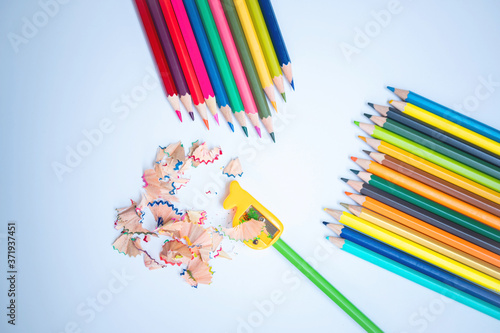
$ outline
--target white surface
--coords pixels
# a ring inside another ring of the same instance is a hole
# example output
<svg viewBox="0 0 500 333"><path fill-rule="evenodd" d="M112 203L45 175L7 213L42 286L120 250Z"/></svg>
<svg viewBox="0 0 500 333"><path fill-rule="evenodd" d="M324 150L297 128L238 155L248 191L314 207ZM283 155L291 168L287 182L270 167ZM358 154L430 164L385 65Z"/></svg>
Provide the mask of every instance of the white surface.
<svg viewBox="0 0 500 333"><path fill-rule="evenodd" d="M388 8L388 1L343 2L323 1L273 1L292 59L297 92L287 91L288 105L278 104L284 117L275 121L277 144L257 139L250 127L251 140L245 140L239 130L232 135L225 124L206 132L199 117L193 124L183 110L184 124L179 124L159 85L126 114L114 112L114 103L137 87L155 66L132 1L69 1L15 53L8 39L9 33L21 34L24 16L30 20L41 8L37 1L2 1L0 13L2 174L1 197L3 217L1 234L5 235L7 220L18 221L18 320L15 328L6 324L5 307L7 303L5 278L1 278L1 332L54 332L77 331L88 332L137 331L236 332L242 320L256 324L241 332L311 331L337 330L343 332L358 332L362 329L273 249L256 253L240 245L234 261L215 260L214 284L195 289L182 282L175 268L151 272L145 270L139 258L131 259L115 252L110 245L118 233L112 227L116 208L127 204L128 199L138 197L142 171L151 164L157 147L182 139L186 146L198 138L223 147L222 164L193 173L194 181L182 192L187 206L201 207L193 198L207 198L209 214L216 220L225 216L220 204L224 187L217 186L218 197L203 196L213 179L224 181L218 170L232 157L240 156L245 173L240 183L281 219L286 228L283 239L304 257L316 258L318 270L379 326L389 332L467 332L474 331L491 332L500 330L500 322L332 247L323 239L329 232L320 222L331 219L321 209L325 207L338 208L347 188L338 177L351 177L349 154L361 155L366 146L355 136L361 132L351 123L354 119L365 121L362 112L371 112L366 102L382 103L394 97L384 85L410 89L451 107L473 96L482 76L500 80L499 46L500 34L499 5L491 1L401 1L402 12L391 16L390 21L349 63L338 47L343 42L353 44L356 27L363 28L373 20L372 12ZM75 149L85 138L81 131L98 128L102 119L110 119L113 129L83 160L59 181L51 166L54 161L64 163L68 147ZM500 127L498 112L500 93L498 85L470 114L492 126ZM84 303L97 296L105 296L115 273L123 270L134 278L106 304L93 311ZM269 313L255 305L278 297L279 301ZM6 241L0 238L1 267L5 267Z"/></svg>

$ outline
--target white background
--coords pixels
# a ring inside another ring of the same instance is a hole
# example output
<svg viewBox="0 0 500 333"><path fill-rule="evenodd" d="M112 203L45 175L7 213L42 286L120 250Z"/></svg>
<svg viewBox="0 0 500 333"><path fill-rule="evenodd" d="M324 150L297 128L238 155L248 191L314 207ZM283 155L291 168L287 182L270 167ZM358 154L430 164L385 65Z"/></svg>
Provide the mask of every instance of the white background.
<svg viewBox="0 0 500 333"><path fill-rule="evenodd" d="M498 4L492 1L401 1L395 14L385 18L384 27L374 23L378 12L392 6L386 1L273 1L293 63L296 92L287 91L288 104L278 103L282 116L275 119L277 145L266 138L259 140L250 128L251 139L245 139L238 127L234 135L224 123L207 132L199 118L193 124L183 110L184 121L181 125L166 99L160 84L125 114L115 112L123 97L151 78L147 70L157 71L138 17L132 1L71 1L60 5L46 23L38 16L42 8L38 0L10 1L0 4L1 97L0 101L2 146L0 255L2 270L6 270L6 225L9 220L17 221L18 292L16 328L6 324L6 279L1 274L1 332L119 332L141 331L194 332L361 331L360 327L288 263L274 248L257 252L238 245L233 261L213 260L215 273L212 285L193 289L183 282L176 267L150 272L145 269L140 258L131 259L114 251L111 245L118 233L113 227L115 208L127 205L129 198L138 199L142 171L151 165L157 146L182 140L187 148L197 138L222 147L224 153L219 164L193 172L193 181L181 192L184 208L205 208L214 224L223 222L227 215L221 206L227 180L219 171L231 157L239 156L245 169L241 184L282 220L286 228L282 238L300 254L317 262L317 270L384 330L392 332L499 331L500 322L330 246L323 237L330 234L320 221L331 219L321 210L325 207L339 208L347 188L338 177L353 177L348 170L355 166L348 158L351 154L363 156L364 143L355 137L361 132L351 123L355 120L365 121L362 112L371 112L366 102L384 103L395 96L385 89L386 85L410 89L451 107L469 102L467 114L499 128L500 88L496 82L488 97L478 101L474 93L483 80L500 81L500 25ZM65 163L68 148L74 149L86 139L82 131L96 129L103 120L111 123L112 130L73 168L58 179L52 164ZM25 22L41 19L41 26L16 47L9 39L15 34L22 37ZM123 289L94 311L86 304L94 298L109 294L109 282ZM341 42L357 46L359 53L347 59L340 49ZM371 29L369 40L355 41L358 29ZM123 272L132 279L122 284L113 277ZM278 294L280 302L269 307L269 301ZM210 188L219 195L204 196Z"/></svg>

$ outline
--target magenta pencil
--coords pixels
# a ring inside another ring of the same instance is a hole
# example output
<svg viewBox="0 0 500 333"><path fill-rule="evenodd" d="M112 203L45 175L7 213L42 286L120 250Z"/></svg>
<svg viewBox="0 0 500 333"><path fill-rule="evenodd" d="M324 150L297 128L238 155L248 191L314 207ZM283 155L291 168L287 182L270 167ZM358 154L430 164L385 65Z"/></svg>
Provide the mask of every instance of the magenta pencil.
<svg viewBox="0 0 500 333"><path fill-rule="evenodd" d="M258 111L252 94L240 59L228 24L220 0L208 0L217 27L231 68L247 115L258 134L261 138L261 131L259 123Z"/></svg>
<svg viewBox="0 0 500 333"><path fill-rule="evenodd" d="M217 124L219 124L215 95L205 66L188 17L182 0L170 0L172 4L180 29L196 74L201 89L208 108L216 120Z"/></svg>

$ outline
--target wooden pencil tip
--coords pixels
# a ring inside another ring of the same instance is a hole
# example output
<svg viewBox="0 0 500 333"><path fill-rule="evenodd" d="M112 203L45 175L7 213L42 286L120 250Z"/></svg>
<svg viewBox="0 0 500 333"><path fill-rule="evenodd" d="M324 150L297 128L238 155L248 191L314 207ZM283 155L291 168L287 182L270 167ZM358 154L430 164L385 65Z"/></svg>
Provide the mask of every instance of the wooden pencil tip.
<svg viewBox="0 0 500 333"><path fill-rule="evenodd" d="M344 203L340 203L340 205L347 209L349 209L349 204Z"/></svg>
<svg viewBox="0 0 500 333"><path fill-rule="evenodd" d="M353 194L353 193L345 191L344 193L348 196L354 195Z"/></svg>
<svg viewBox="0 0 500 333"><path fill-rule="evenodd" d="M353 156L351 156L350 159L355 162L356 162L358 158Z"/></svg>
<svg viewBox="0 0 500 333"><path fill-rule="evenodd" d="M337 247L341 249L344 245L345 244L345 240L339 237L333 237L329 236L331 237L327 237L328 240Z"/></svg>
<svg viewBox="0 0 500 333"><path fill-rule="evenodd" d="M390 86L387 86L387 90L388 89L393 92L395 91L395 88Z"/></svg>
<svg viewBox="0 0 500 333"><path fill-rule="evenodd" d="M367 150L362 150L365 154L369 155L373 152Z"/></svg>
<svg viewBox="0 0 500 333"><path fill-rule="evenodd" d="M348 181L348 179L346 178L342 178L341 176L341 180L345 182L346 184Z"/></svg>
<svg viewBox="0 0 500 333"><path fill-rule="evenodd" d="M331 223L324 221L322 223L326 226Z"/></svg>
<svg viewBox="0 0 500 333"><path fill-rule="evenodd" d="M373 115L365 113L364 112L364 116L368 118L369 120Z"/></svg>
<svg viewBox="0 0 500 333"><path fill-rule="evenodd" d="M354 121L354 124L358 126L359 126L359 121Z"/></svg>
<svg viewBox="0 0 500 333"><path fill-rule="evenodd" d="M367 105L368 105L373 108L374 108L374 104L370 102L368 102Z"/></svg>
<svg viewBox="0 0 500 333"><path fill-rule="evenodd" d="M349 170L354 173L356 175L357 175L361 172L359 170L351 169Z"/></svg>
<svg viewBox="0 0 500 333"><path fill-rule="evenodd" d="M359 135L358 134L358 138L365 142L367 142L367 141L366 137Z"/></svg>

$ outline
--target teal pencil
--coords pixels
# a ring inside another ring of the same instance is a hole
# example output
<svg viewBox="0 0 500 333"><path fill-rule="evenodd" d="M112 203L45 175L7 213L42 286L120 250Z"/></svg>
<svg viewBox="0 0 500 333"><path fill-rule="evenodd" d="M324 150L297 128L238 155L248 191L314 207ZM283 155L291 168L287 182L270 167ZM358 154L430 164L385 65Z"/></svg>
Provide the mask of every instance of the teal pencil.
<svg viewBox="0 0 500 333"><path fill-rule="evenodd" d="M500 309L488 303L434 279L385 257L354 243L344 239L336 237L327 237L327 239L341 249L367 261L423 286L463 304L492 317L500 320Z"/></svg>

